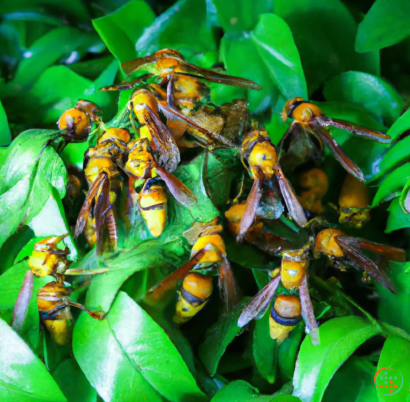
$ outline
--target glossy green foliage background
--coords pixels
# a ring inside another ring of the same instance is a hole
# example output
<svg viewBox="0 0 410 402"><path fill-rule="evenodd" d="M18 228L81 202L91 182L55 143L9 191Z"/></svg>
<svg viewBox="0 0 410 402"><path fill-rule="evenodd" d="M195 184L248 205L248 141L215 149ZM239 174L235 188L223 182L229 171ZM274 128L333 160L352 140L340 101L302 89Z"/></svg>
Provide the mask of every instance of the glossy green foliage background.
<svg viewBox="0 0 410 402"><path fill-rule="evenodd" d="M174 174L193 190L200 203L189 211L171 200L169 225L160 239L150 238L137 216L131 234L123 240L122 251L102 261L69 238L68 245L78 267L89 269L105 265L110 273L96 277L87 288L79 279L73 298L90 307L110 312L101 323L75 311L72 346L58 347L40 326L35 293L52 278L34 279L34 290L25 321L19 335L9 326L14 306L28 267L26 258L39 238L68 233L72 224L66 205L67 163L81 168L84 153L94 138L83 144L70 144L60 155L50 146L37 158L47 140L54 136L59 115L82 98L95 102L102 108L104 122L116 122L131 94L99 92L100 88L125 78L119 63L165 48L179 49L189 62L256 81L264 88L260 92L211 84L211 100L218 105L244 96L254 117L264 124L276 145L288 128L279 115L287 99L298 96L315 101L328 116L346 120L388 133L394 141L387 145L370 142L332 128L331 133L364 172L373 196L371 225L362 231L350 234L408 249L410 217L402 207L410 189L410 111L406 111L410 95L410 3L405 0L291 0L70 0L17 0L1 2L0 11L0 320L0 401L82 402L111 401L317 402L410 401L409 393L383 398L372 384L376 370L389 365L403 372L406 392L410 387L410 270L409 263L392 263L388 273L398 291L394 295L378 284L363 286L358 272L312 274L309 279L317 319L320 325L321 346L313 346L300 324L280 346L269 337L269 313L243 330L236 326L241 306L268 282L267 271L279 266L279 259L267 256L248 244L237 245L232 237L224 231L228 254L244 297L234 311L221 315L222 307L216 293L203 312L181 328L172 323L176 295L163 303L151 306L143 296L168 273L188 260L190 246L182 234L196 221L207 222L221 213L231 195L228 189L241 178L240 162L233 152L220 151L210 156L207 177L216 205L210 201L201 183L204 154L179 167ZM323 165L333 187L339 189L344 173L328 154ZM336 189L328 201L337 203Z"/></svg>

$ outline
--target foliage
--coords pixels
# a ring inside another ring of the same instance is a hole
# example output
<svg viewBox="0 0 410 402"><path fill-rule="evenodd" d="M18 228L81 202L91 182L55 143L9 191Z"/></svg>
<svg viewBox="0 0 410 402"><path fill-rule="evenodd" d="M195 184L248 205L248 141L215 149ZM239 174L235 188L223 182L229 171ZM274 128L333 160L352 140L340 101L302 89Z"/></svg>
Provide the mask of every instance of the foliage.
<svg viewBox="0 0 410 402"><path fill-rule="evenodd" d="M329 117L342 119L390 134L392 144L377 144L334 128L330 133L365 173L372 197L371 225L361 230L351 229L348 234L408 249L410 181L410 111L405 110L410 95L406 73L410 64L410 7L408 1L273 0L71 0L20 0L3 4L0 10L0 248L0 401L125 401L144 400L148 401L285 402L400 400L378 394L372 381L377 369L389 366L402 372L407 390L410 376L409 263L392 263L387 272L398 292L394 294L378 284L362 285L359 273L324 269L321 261L311 269L310 291L319 325L321 344L314 347L300 323L281 345L269 337L269 312L242 330L236 324L242 308L269 280L268 273L281 262L247 243L240 244L225 230L223 235L242 297L235 310L221 314L222 304L215 294L198 316L179 328L172 321L176 299L175 294L163 303L153 304L145 297L149 289L189 259L190 246L183 234L196 222L206 223L219 216L222 220L234 187L242 178L242 169L236 150L219 150L210 154L204 188L204 152L185 152L175 175L193 191L199 202L189 210L169 197L169 223L158 240L149 235L140 216L133 216L131 232L121 235L120 251L99 259L81 237L76 244L71 235L81 204L73 204L66 194L68 164L82 168L85 151L97 141L93 134L83 143L70 143L63 151L55 123L63 112L83 98L97 103L103 112L103 121L111 127L122 121L131 92L100 92L100 88L125 79L120 63L166 48L178 49L191 63L255 81L264 88L258 91L211 83L211 101L218 105L245 97L251 113L266 127L273 142L277 145L290 125L279 116L287 99L299 96L314 101ZM27 260L39 239L71 233L66 241L74 267L85 269L108 268L108 273L92 278L82 276L67 280L73 288L71 299L108 313L102 322L73 310L73 339L69 346L58 346L40 324L36 292L53 278L34 278L32 295L21 330L16 334L11 325L13 310L29 266ZM336 204L344 172L328 153L322 164L331 184L325 203ZM292 223L282 214L281 225L293 232ZM288 176L299 192L295 176Z"/></svg>

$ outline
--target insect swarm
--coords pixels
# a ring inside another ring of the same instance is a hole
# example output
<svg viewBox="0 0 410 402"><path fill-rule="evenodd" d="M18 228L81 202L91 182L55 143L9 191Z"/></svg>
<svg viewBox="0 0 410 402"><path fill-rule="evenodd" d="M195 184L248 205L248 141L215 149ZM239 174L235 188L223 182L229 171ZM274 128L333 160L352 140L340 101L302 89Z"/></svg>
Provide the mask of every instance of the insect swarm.
<svg viewBox="0 0 410 402"><path fill-rule="evenodd" d="M34 399L60 401L86 399L168 401L226 401L231 397L263 399L340 400L376 399L371 367L394 366L407 348L405 311L408 286L404 254L381 247L406 248L408 223L398 200L408 173L405 104L399 93L406 41L386 50L394 30L385 29L382 41L374 41L374 27L387 28L377 17L377 4L351 4L347 7L335 0L331 12L319 2L309 5L265 4L261 15L204 1L181 1L161 16L156 15L165 5L150 2L104 3L106 7L64 5L64 19L55 11L41 10L51 23L25 21L34 8L6 10L0 25L2 51L0 133L0 198L0 242L3 246L0 267L0 326L4 346L0 350L8 386L0 387L3 400L19 399L18 390L26 389ZM351 132L329 125L324 115L349 121L390 136L380 142L354 138ZM334 157L330 148L340 151L332 140L336 140L349 159L341 157L356 182L343 186L347 171ZM298 97L310 101L296 106L283 125L280 113L288 99ZM330 229L342 232L332 238L337 246L314 243L321 231ZM248 317L266 301L266 311L262 318L238 327ZM359 196L360 172L365 176L368 195ZM67 246L49 239L68 232ZM56 137L55 142L34 162L46 141ZM339 388L353 379L363 383L360 387ZM91 311L91 316L71 307L77 302ZM7 120L12 138L25 129L9 147ZM378 188L382 203L371 200ZM78 215L81 234L74 239ZM256 297L254 310L244 306ZM386 58L394 56L394 73ZM172 297L157 297L163 289ZM312 111L308 124L302 119ZM270 282L263 296L256 296Z"/></svg>

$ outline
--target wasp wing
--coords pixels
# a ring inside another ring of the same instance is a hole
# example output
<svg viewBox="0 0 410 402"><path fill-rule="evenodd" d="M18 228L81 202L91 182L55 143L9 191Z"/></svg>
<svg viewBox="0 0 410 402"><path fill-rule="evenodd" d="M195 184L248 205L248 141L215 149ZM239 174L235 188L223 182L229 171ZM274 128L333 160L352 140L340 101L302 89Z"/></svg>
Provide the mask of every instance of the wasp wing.
<svg viewBox="0 0 410 402"><path fill-rule="evenodd" d="M388 289L392 292L396 294L396 290L393 284L388 277L386 273L379 268L373 261L363 254L347 240L347 237L343 236L336 236L335 239L338 245L339 245L355 267L366 271L369 275Z"/></svg>
<svg viewBox="0 0 410 402"><path fill-rule="evenodd" d="M383 257L389 260L400 262L406 262L406 252L402 249L380 244L372 242L359 238L344 236L338 236L344 243L357 248L370 251Z"/></svg>
<svg viewBox="0 0 410 402"><path fill-rule="evenodd" d="M321 126L328 127L330 126L342 129L348 131L353 134L362 137L376 141L382 143L387 143L391 142L391 137L388 135L378 131L372 130L366 128L351 122L339 119L332 119L327 116L323 115L315 118Z"/></svg>
<svg viewBox="0 0 410 402"><path fill-rule="evenodd" d="M307 223L307 219L304 212L302 207L291 185L284 175L280 167L276 166L275 169L275 175L278 181L281 192L288 210L290 216L298 225L303 227Z"/></svg>
<svg viewBox="0 0 410 402"><path fill-rule="evenodd" d="M189 126L197 130L204 135L210 140L216 139L226 146L234 148L237 145L216 132L212 132L202 127L194 122L189 118L176 110L164 105L159 104L158 106L167 119L172 120L178 120L184 122Z"/></svg>
<svg viewBox="0 0 410 402"><path fill-rule="evenodd" d="M270 304L276 292L278 286L280 282L281 276L279 275L274 278L254 297L247 303L244 309L239 317L237 324L238 327L243 327L249 322L253 319L257 319L262 318Z"/></svg>
<svg viewBox="0 0 410 402"><path fill-rule="evenodd" d="M86 219L92 205L92 201L97 195L100 189L103 185L105 181L108 181L108 176L104 173L100 173L90 188L88 192L85 200L78 217L76 224L75 233L74 238L76 239L83 231L86 224Z"/></svg>
<svg viewBox="0 0 410 402"><path fill-rule="evenodd" d="M28 270L25 275L24 281L22 286L19 292L16 302L14 306L11 327L18 333L19 333L24 323L27 313L33 290L33 274L31 270Z"/></svg>
<svg viewBox="0 0 410 402"><path fill-rule="evenodd" d="M314 312L313 306L310 298L307 280L307 276L305 275L302 280L299 290L299 294L301 303L302 316L305 322L306 332L310 334L313 345L319 345L320 343L319 331Z"/></svg>
<svg viewBox="0 0 410 402"><path fill-rule="evenodd" d="M365 178L363 173L359 167L350 159L337 143L335 139L331 136L327 129L321 126L316 120L317 119L312 119L311 125L314 131L330 150L334 155L337 160L341 163L345 170L360 180L360 181L365 182Z"/></svg>
<svg viewBox="0 0 410 402"><path fill-rule="evenodd" d="M225 74L219 73L215 71L199 67L186 62L187 61L180 60L180 64L186 72L185 75L189 75L209 81L226 85L231 86L235 86L244 88L249 89L257 90L261 90L262 88L260 85L250 80L234 76L230 76ZM184 72L178 72L177 74L184 75ZM198 73L201 76L197 76Z"/></svg>
<svg viewBox="0 0 410 402"><path fill-rule="evenodd" d="M246 207L240 223L239 230L237 238L238 241L242 241L246 233L251 226L254 222L256 216L256 212L262 195L262 185L264 178L263 173L259 166L255 166L257 177L255 177L252 188L250 192L246 201Z"/></svg>
<svg viewBox="0 0 410 402"><path fill-rule="evenodd" d="M230 264L225 255L222 255L222 261L220 265L219 272L219 280L220 288L222 291L223 299L225 303L225 307L227 311L232 311L232 309L238 301L238 297L235 280L233 274Z"/></svg>
<svg viewBox="0 0 410 402"><path fill-rule="evenodd" d="M125 74L129 75L138 70L144 66L148 64L154 63L161 58L173 58L179 61L183 61L181 54L177 51L172 49L163 49L158 51L151 55L135 59L125 62L121 63L121 68Z"/></svg>
<svg viewBox="0 0 410 402"><path fill-rule="evenodd" d="M160 167L161 166L156 166L155 169L157 173L166 184L169 190L176 200L185 206L190 206L196 202L197 202L197 199L189 188L186 186L178 179L176 177Z"/></svg>
<svg viewBox="0 0 410 402"><path fill-rule="evenodd" d="M154 301L158 301L164 298L168 291L175 289L179 281L183 279L188 273L191 270L197 265L206 250L204 249L199 251L186 263L180 267L168 276L158 285L154 288L150 290L148 294L150 299Z"/></svg>
<svg viewBox="0 0 410 402"><path fill-rule="evenodd" d="M177 167L180 161L180 154L179 149L174 139L168 129L151 109L147 105L143 105L148 112L148 116L144 115L147 126L151 128L150 132L159 154L159 158L158 163L168 171L173 172Z"/></svg>
<svg viewBox="0 0 410 402"><path fill-rule="evenodd" d="M96 232L97 238L97 255L101 255L105 253L109 253L116 250L118 241L117 228L111 203L110 202L110 186L108 178L103 183L95 205Z"/></svg>

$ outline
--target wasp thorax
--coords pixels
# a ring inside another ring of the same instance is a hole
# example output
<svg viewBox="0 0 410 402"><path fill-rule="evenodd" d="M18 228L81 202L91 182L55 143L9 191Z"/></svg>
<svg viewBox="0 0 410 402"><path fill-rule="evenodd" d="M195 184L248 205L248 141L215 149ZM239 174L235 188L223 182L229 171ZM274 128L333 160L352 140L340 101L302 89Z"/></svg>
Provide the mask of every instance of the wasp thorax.
<svg viewBox="0 0 410 402"><path fill-rule="evenodd" d="M127 129L119 128L110 128L106 130L106 132L99 138L98 142L99 146L102 142L111 141L115 139L119 140L126 144L128 144L131 139L129 131Z"/></svg>
<svg viewBox="0 0 410 402"><path fill-rule="evenodd" d="M290 259L285 256L282 257L281 272L282 278L281 278L283 286L288 289L293 289L299 287L306 272L307 268L307 261L294 261Z"/></svg>
<svg viewBox="0 0 410 402"><path fill-rule="evenodd" d="M326 229L319 232L316 236L315 240L314 253L316 254L321 253L325 254L329 256L338 257L343 257L344 253L336 241L336 236L344 234L340 230L334 229Z"/></svg>

